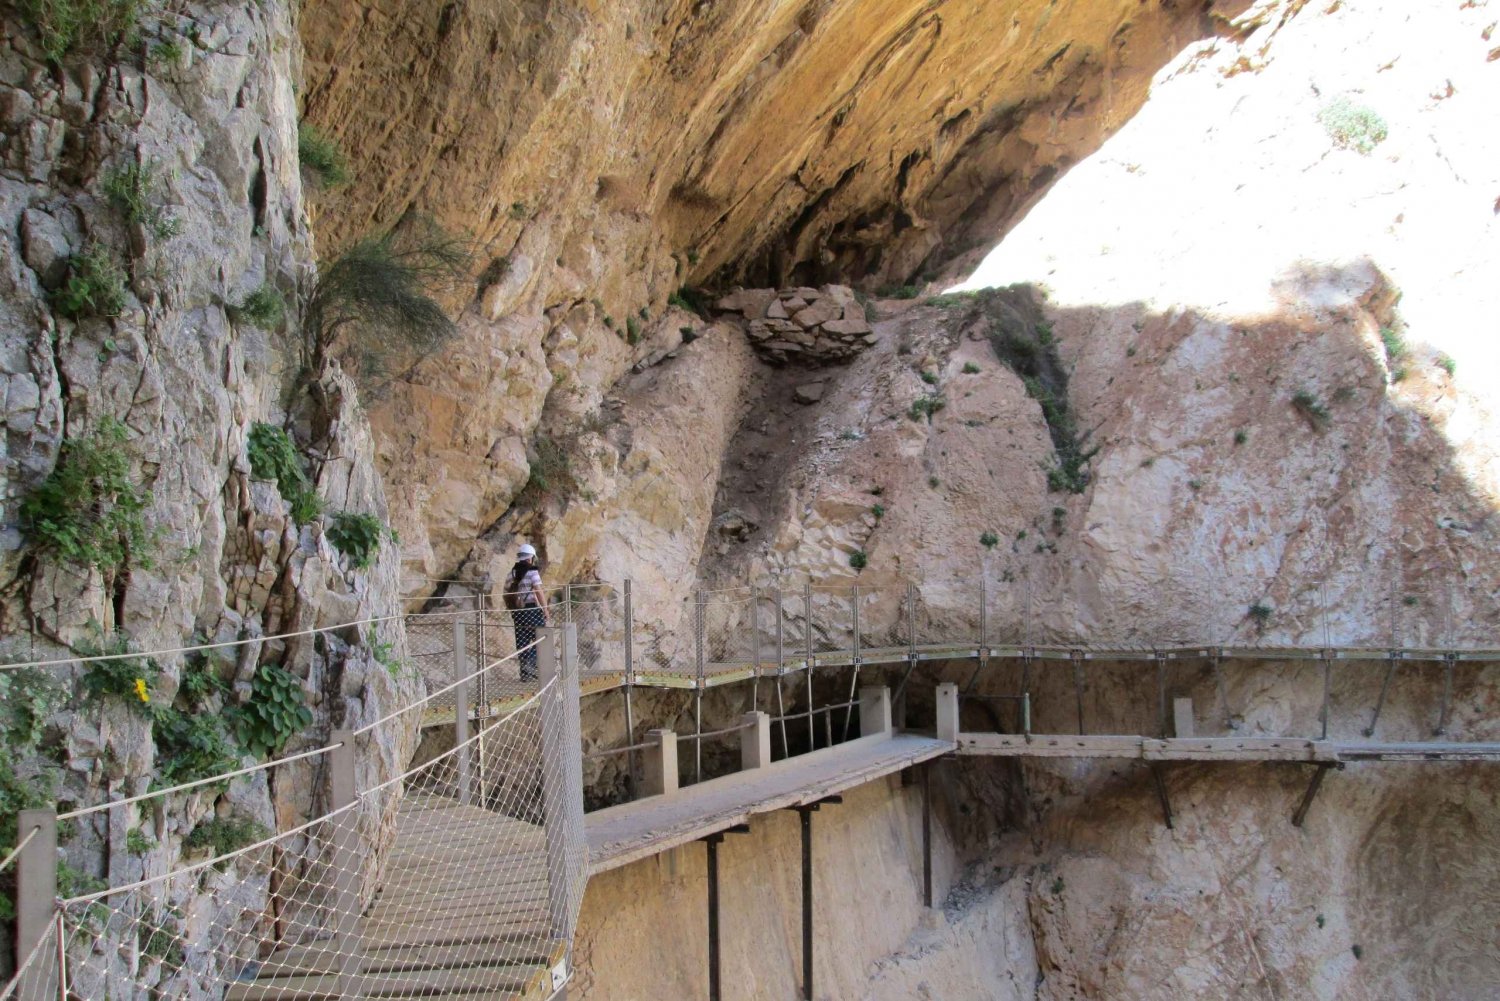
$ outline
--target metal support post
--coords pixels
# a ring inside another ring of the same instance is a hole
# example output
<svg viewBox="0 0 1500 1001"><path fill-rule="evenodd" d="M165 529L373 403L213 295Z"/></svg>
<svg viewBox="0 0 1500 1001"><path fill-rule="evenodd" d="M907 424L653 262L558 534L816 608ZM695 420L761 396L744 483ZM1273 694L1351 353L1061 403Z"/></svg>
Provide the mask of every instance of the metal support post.
<svg viewBox="0 0 1500 1001"><path fill-rule="evenodd" d="M554 938L560 941L570 940L573 929L572 891L582 874L575 870L581 860L568 849L584 826L579 674L572 655L575 643L573 625L538 628L539 678L544 688L556 680L548 697L552 704L542 706L542 778L548 865L549 908Z"/></svg>
<svg viewBox="0 0 1500 1001"><path fill-rule="evenodd" d="M20 810L17 817L17 844L22 845L16 866L16 962L18 970L35 951L34 963L17 986L16 1001L55 1001L59 998L62 972L57 950L39 945L56 924L57 874L57 823L55 810L49 809Z"/></svg>
<svg viewBox="0 0 1500 1001"><path fill-rule="evenodd" d="M708 926L708 973L709 987L708 996L711 1001L718 1001L722 998L720 968L720 913L718 867L718 849L728 833L748 833L748 824L739 824L725 831L713 833L701 839L706 848Z"/></svg>
<svg viewBox="0 0 1500 1001"><path fill-rule="evenodd" d="M694 689L695 727L694 751L695 757L695 783L702 781L702 708L703 688Z"/></svg>
<svg viewBox="0 0 1500 1001"><path fill-rule="evenodd" d="M564 625L570 625L574 623L573 592L573 585L569 582L564 585Z"/></svg>
<svg viewBox="0 0 1500 1001"><path fill-rule="evenodd" d="M1210 667L1214 677L1217 696L1224 715L1225 729L1230 730L1237 729L1234 718L1227 701L1227 693L1221 664L1223 648L1215 647L1209 650Z"/></svg>
<svg viewBox="0 0 1500 1001"><path fill-rule="evenodd" d="M485 607L485 594L479 591L476 596L476 622L477 664L484 665L489 664L487 641L487 623ZM484 671L476 678L475 695L476 706L488 707L487 688L488 671Z"/></svg>
<svg viewBox="0 0 1500 1001"><path fill-rule="evenodd" d="M1394 648L1388 651L1387 660L1387 667L1369 725L1363 731L1363 736L1368 737L1373 737L1391 683L1400 657L1400 652Z"/></svg>
<svg viewBox="0 0 1500 1001"><path fill-rule="evenodd" d="M1161 651L1155 650L1154 657L1156 665L1158 705L1158 736L1164 738L1168 736L1167 723L1166 669L1165 656Z"/></svg>
<svg viewBox="0 0 1500 1001"><path fill-rule="evenodd" d="M853 648L851 683L847 702L852 703L845 708L845 721L841 740L848 741L852 725L853 703L858 684L861 665L861 656L859 616L859 586L854 584L852 591L852 636Z"/></svg>
<svg viewBox="0 0 1500 1001"><path fill-rule="evenodd" d="M789 757L789 750L781 681L785 668L784 624L782 592L779 587L772 590L775 611L777 715L783 744L783 757Z"/></svg>
<svg viewBox="0 0 1500 1001"><path fill-rule="evenodd" d="M1032 662L1034 655L1033 649L1028 646L1022 650L1022 681L1023 733L1028 736L1031 734L1031 710L1030 689Z"/></svg>
<svg viewBox="0 0 1500 1001"><path fill-rule="evenodd" d="M1163 814L1164 823L1169 830L1174 828L1174 820L1163 770L1162 762L1152 761L1149 765L1156 791Z"/></svg>
<svg viewBox="0 0 1500 1001"><path fill-rule="evenodd" d="M803 599L805 620L804 624L806 683L809 735L809 751L816 749L815 717L812 712L813 706L813 672L814 662L812 600L811 584L810 579L804 584Z"/></svg>
<svg viewBox="0 0 1500 1001"><path fill-rule="evenodd" d="M341 995L361 997L356 981L359 977L362 948L359 941L360 900L359 895L359 875L362 869L359 856L360 837L355 772L356 765L354 735L351 729L336 729L330 735L331 750L328 757L330 784L330 806L332 811L342 811L336 816L333 841L334 941L330 953L338 958L336 972Z"/></svg>
<svg viewBox="0 0 1500 1001"><path fill-rule="evenodd" d="M1444 678L1441 699L1439 721L1433 735L1440 736L1446 735L1448 724L1450 703L1457 657L1457 652L1449 651L1444 654Z"/></svg>
<svg viewBox="0 0 1500 1001"><path fill-rule="evenodd" d="M753 585L750 587L751 651L753 673L752 694L752 709L758 710L758 698L759 684L762 672L761 657L760 622L759 612L760 596L759 588Z"/></svg>
<svg viewBox="0 0 1500 1001"><path fill-rule="evenodd" d="M1333 651L1326 647L1321 652L1322 690L1322 700L1320 712L1320 740L1328 740L1331 693L1331 670Z"/></svg>
<svg viewBox="0 0 1500 1001"><path fill-rule="evenodd" d="M931 815L930 764L925 762L918 766L921 791L922 817L923 887L923 902L928 909L935 905L933 882L931 834Z"/></svg>
<svg viewBox="0 0 1500 1001"><path fill-rule="evenodd" d="M1315 772L1292 819L1293 826L1301 828L1312 804L1328 771L1334 767L1343 768L1342 763L1320 762L1315 767Z"/></svg>
<svg viewBox="0 0 1500 1001"><path fill-rule="evenodd" d="M627 747L635 744L632 693L634 681L633 662L633 612L632 581L628 578L623 581L624 674L622 687L623 691ZM627 795L633 800L637 794L637 752L631 749L627 754Z"/></svg>
<svg viewBox="0 0 1500 1001"><path fill-rule="evenodd" d="M1085 731L1084 720L1084 692L1083 659L1082 650L1072 650L1071 657L1073 664L1077 722L1077 731L1079 735L1084 735Z"/></svg>
<svg viewBox="0 0 1500 1001"><path fill-rule="evenodd" d="M694 626L695 664L697 688L701 689L704 684L706 666L705 661L705 635L706 595L700 590L695 597Z"/></svg>
<svg viewBox="0 0 1500 1001"><path fill-rule="evenodd" d="M471 750L469 743L469 720L468 675L466 624L460 619L455 619L453 624L456 686L454 690L454 736L456 752L456 799L462 805L469 805L472 799Z"/></svg>
<svg viewBox="0 0 1500 1001"><path fill-rule="evenodd" d="M1025 736L1029 737L1031 733L1031 709L1030 692L1023 692L1021 699L1022 725L1022 732Z"/></svg>
<svg viewBox="0 0 1500 1001"><path fill-rule="evenodd" d="M987 643L987 589L985 577L981 575L979 586L980 601L979 606L979 636L978 645L981 658L983 657Z"/></svg>
<svg viewBox="0 0 1500 1001"><path fill-rule="evenodd" d="M813 888L812 813L818 809L817 803L798 808L800 822L802 857L802 940L803 962L803 1001L814 1001Z"/></svg>

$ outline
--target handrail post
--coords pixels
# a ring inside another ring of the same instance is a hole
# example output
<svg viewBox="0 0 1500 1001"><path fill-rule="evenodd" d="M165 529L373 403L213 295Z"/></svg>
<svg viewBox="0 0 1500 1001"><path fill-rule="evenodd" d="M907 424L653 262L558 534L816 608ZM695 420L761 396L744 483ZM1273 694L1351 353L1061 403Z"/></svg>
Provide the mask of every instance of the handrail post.
<svg viewBox="0 0 1500 1001"><path fill-rule="evenodd" d="M559 942L571 940L574 919L573 890L582 873L575 871L582 862L570 848L584 829L579 676L572 656L575 625L565 624L561 627L538 628L539 677L543 688L556 681L541 707L542 759L541 766L544 800L544 823L547 845L549 901L553 935Z"/></svg>
<svg viewBox="0 0 1500 1001"><path fill-rule="evenodd" d="M462 806L471 803L471 766L469 742L469 729L468 670L466 623L459 618L455 618L453 625L453 636L456 685L454 689L454 737L456 750L456 799Z"/></svg>
<svg viewBox="0 0 1500 1001"><path fill-rule="evenodd" d="M646 733L647 742L652 745L645 750L644 755L641 789L643 796L661 796L674 794L679 787L678 752L677 736L673 731L665 729L653 729Z"/></svg>
<svg viewBox="0 0 1500 1001"><path fill-rule="evenodd" d="M761 651L759 605L760 592L758 587L752 585L750 589L750 629L752 650L751 654L753 674L752 697L752 709L758 709L758 697L759 683L762 671L761 664Z"/></svg>
<svg viewBox="0 0 1500 1001"><path fill-rule="evenodd" d="M950 681L938 685L936 692L936 735L939 740L957 742L959 730L959 707L958 686Z"/></svg>
<svg viewBox="0 0 1500 1001"><path fill-rule="evenodd" d="M861 715L860 737L867 737L882 734L889 736L892 732L892 707L889 687L881 686L870 686L859 689L859 707Z"/></svg>
<svg viewBox="0 0 1500 1001"><path fill-rule="evenodd" d="M987 644L987 588L985 578L981 575L979 583L979 635L978 644L981 657L985 656Z"/></svg>
<svg viewBox="0 0 1500 1001"><path fill-rule="evenodd" d="M785 671L785 651L783 594L779 586L773 588L773 593L776 645L776 679L775 684L778 706L779 725L783 744L783 754L786 758L790 756L782 691L781 679Z"/></svg>
<svg viewBox="0 0 1500 1001"><path fill-rule="evenodd" d="M16 877L16 962L18 970L56 924L57 879L57 821L54 809L19 810L17 821L18 844L25 843L17 860ZM35 964L17 986L17 1001L55 1001L59 997L60 981L59 957L54 949L44 948L37 952Z"/></svg>
<svg viewBox="0 0 1500 1001"><path fill-rule="evenodd" d="M333 844L334 904L334 945L331 951L336 958L338 983L341 995L355 997L363 996L356 982L360 976L362 949L359 939L359 922L361 915L359 881L361 870L359 846L361 841L359 828L360 812L357 805L355 740L352 730L342 727L331 732L330 741L333 747L328 756L331 811L340 811L334 819Z"/></svg>
<svg viewBox="0 0 1500 1001"><path fill-rule="evenodd" d="M696 679L699 690L703 687L705 677L705 643L706 595L700 589L695 596L694 630Z"/></svg>
<svg viewBox="0 0 1500 1001"><path fill-rule="evenodd" d="M747 771L763 767L771 763L770 718L765 712L754 711L743 714L741 720L743 727L740 732L741 770Z"/></svg>
<svg viewBox="0 0 1500 1001"><path fill-rule="evenodd" d="M804 584L803 594L804 616L804 635L806 656L805 669L809 734L809 751L816 749L816 730L813 710L813 684L814 652L812 606L812 588L810 577Z"/></svg>

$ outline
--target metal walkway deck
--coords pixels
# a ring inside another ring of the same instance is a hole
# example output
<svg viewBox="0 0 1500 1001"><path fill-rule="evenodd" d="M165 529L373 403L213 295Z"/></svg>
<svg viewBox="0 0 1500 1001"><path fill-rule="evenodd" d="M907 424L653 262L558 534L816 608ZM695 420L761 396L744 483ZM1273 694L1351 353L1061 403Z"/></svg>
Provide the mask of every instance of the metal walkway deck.
<svg viewBox="0 0 1500 1001"><path fill-rule="evenodd" d="M261 963L254 977L230 987L224 1001L322 1001L351 997L398 999L463 997L483 1001L515 1001L546 998L551 994L550 970L561 958L565 946L558 942L550 954L536 944L549 938L547 838L540 827L436 795L414 792L404 800L398 815L395 845L386 863L381 889L359 925L355 955L349 959L337 939L318 940L277 950ZM479 863L491 856L507 859L503 879Z"/></svg>
<svg viewBox="0 0 1500 1001"><path fill-rule="evenodd" d="M591 875L607 871L747 822L752 816L807 804L953 751L954 743L909 733L863 737L826 749L786 759L763 768L705 781L667 796L656 796L591 813L586 817Z"/></svg>

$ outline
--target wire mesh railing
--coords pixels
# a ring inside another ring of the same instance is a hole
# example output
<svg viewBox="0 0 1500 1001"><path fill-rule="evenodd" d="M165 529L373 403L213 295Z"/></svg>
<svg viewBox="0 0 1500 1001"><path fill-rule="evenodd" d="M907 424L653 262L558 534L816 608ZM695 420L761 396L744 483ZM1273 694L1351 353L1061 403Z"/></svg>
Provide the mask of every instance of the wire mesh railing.
<svg viewBox="0 0 1500 1001"><path fill-rule="evenodd" d="M251 816L210 816L183 837L181 865L130 884L61 899L53 923L37 940L4 997L223 998L235 1001L313 996L490 997L536 990L566 977L566 959L586 877L586 839L583 831L576 674L565 665L525 701L453 747L394 776L356 786L357 732L339 731L321 759L321 816L273 834ZM50 875L51 851L37 851L30 870Z"/></svg>

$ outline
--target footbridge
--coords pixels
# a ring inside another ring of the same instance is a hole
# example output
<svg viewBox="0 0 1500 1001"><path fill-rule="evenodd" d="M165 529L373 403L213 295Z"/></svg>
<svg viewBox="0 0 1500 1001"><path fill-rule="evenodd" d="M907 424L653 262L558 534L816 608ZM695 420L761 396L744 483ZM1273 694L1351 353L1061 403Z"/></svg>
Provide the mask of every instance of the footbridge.
<svg viewBox="0 0 1500 1001"><path fill-rule="evenodd" d="M1278 626L1250 618L1214 643L1083 642L1046 633L1018 590L980 582L973 587L806 585L798 592L751 588L695 595L673 625L637 626L631 584L567 589L535 643L516 650L508 616L483 604L326 628L394 630L398 653L427 679L423 698L270 761L100 803L20 813L16 847L0 859L0 875L16 884L17 971L0 998L191 996L249 1001L312 1001L344 997L542 999L565 992L579 907L587 876L701 842L709 860L710 996L717 996L717 846L771 811L798 811L804 835L804 989L812 996L810 828L814 814L852 787L898 773L923 785L936 759L985 757L1135 759L1151 770L1168 825L1172 822L1167 767L1179 762L1259 762L1314 770L1293 822L1301 823L1327 771L1355 762L1500 761L1500 722L1466 693L1493 682L1500 651L1398 603L1387 643L1334 635L1325 613ZM631 692L642 687L680 690L694 706L692 733L636 729ZM57 876L59 825L111 845L106 884ZM235 815L271 777L306 789L304 820ZM624 758L631 800L585 815L585 781L601 758ZM608 747L583 740L580 709L585 700L621 697L625 707L625 739ZM703 694L729 684L748 686L750 711L717 731L703 728ZM707 777L702 748L713 740L739 744L738 769ZM452 737L409 763L391 756L438 727ZM111 656L5 665L5 669L76 671ZM1280 716L1255 716L1255 704L1274 695ZM242 641L269 655L271 637ZM923 846L930 853L930 812L924 809ZM163 660L198 650L160 651Z"/></svg>

